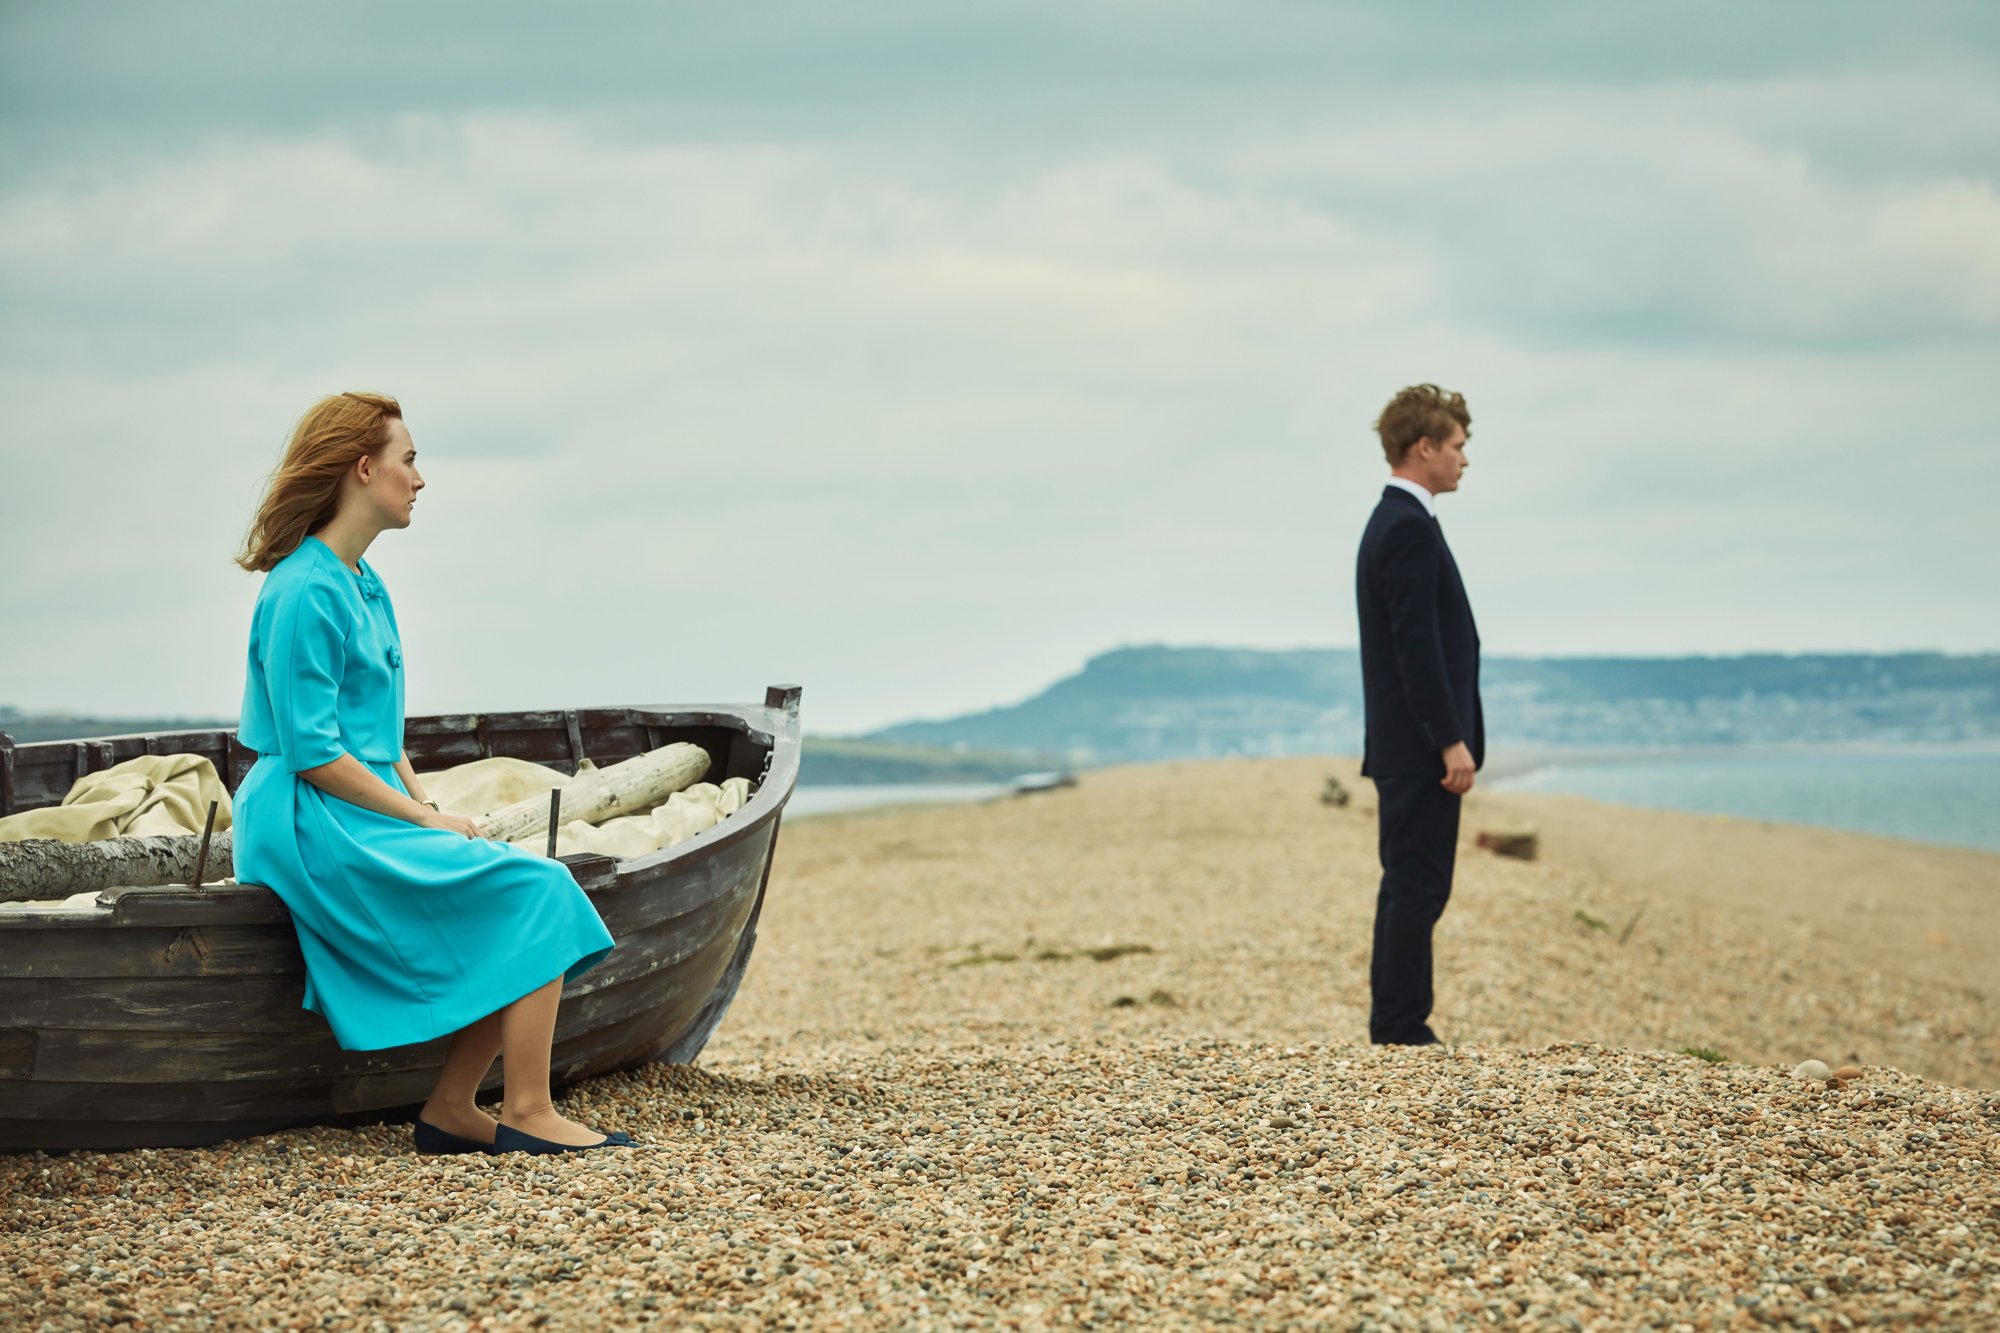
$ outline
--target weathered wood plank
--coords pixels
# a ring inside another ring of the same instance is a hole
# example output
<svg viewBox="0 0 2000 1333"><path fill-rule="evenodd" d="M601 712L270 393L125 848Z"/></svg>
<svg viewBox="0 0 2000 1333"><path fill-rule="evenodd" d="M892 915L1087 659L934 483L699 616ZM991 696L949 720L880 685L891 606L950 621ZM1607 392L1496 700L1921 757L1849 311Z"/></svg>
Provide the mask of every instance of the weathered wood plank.
<svg viewBox="0 0 2000 1333"><path fill-rule="evenodd" d="M0 1077L25 1079L32 1073L39 1039L37 1031L21 1028L0 1028Z"/></svg>
<svg viewBox="0 0 2000 1333"><path fill-rule="evenodd" d="M32 1063L0 1068L0 1100L11 1100L18 1081L94 1081L107 1085L249 1081L290 1076L308 1080L414 1068L435 1069L444 1056L442 1041L368 1052L341 1050L322 1020L302 1013L299 1021L279 1031L191 1031L184 1027L119 1031L71 1026L11 1027L32 1037ZM669 936L662 949L673 959L580 994L566 993L558 1017L558 1043L649 1009L684 1018L704 1002L736 951L737 936L752 904L747 898L722 904L729 909L717 923Z"/></svg>
<svg viewBox="0 0 2000 1333"><path fill-rule="evenodd" d="M4 814L59 804L79 776L76 765L81 754L88 766L102 767L150 752L169 754L194 754L208 759L228 783L226 764L227 740L231 733L210 730L180 733L150 733L90 743L50 741L19 745L14 748L16 770L12 802ZM93 753L87 747L92 744L108 747Z"/></svg>
<svg viewBox="0 0 2000 1333"><path fill-rule="evenodd" d="M161 1106L181 1105L185 1111L131 1120L105 1119L107 1106L102 1089L92 1085L30 1084L35 1102L0 1106L0 1142L13 1151L78 1148L113 1150L133 1148L198 1146L268 1133L304 1123L362 1124L386 1120L409 1121L428 1093L435 1074L424 1070L368 1077L311 1089L268 1085L252 1094L253 1085L232 1085L233 1097L216 1099L213 1108L197 1097L175 1103L165 1096L155 1099ZM649 1017L591 1034L591 1040L561 1047L555 1075L558 1085L644 1063L654 1040ZM502 1076L497 1068L482 1087L485 1095L497 1094Z"/></svg>
<svg viewBox="0 0 2000 1333"><path fill-rule="evenodd" d="M274 892L260 885L219 884L199 889L178 885L112 888L99 894L99 901L112 907L112 920L117 926L150 925L206 926L225 925L278 925L291 929L292 917Z"/></svg>
<svg viewBox="0 0 2000 1333"><path fill-rule="evenodd" d="M108 928L81 923L0 933L0 979L82 977L202 977L303 975L303 961L291 925L145 926Z"/></svg>
<svg viewBox="0 0 2000 1333"><path fill-rule="evenodd" d="M578 1003L600 991L665 974L687 966L723 939L735 945L754 905L755 894L748 884L737 884L729 895L709 902L697 912L660 923L627 939L621 936L609 958L564 987L563 1005Z"/></svg>
<svg viewBox="0 0 2000 1333"><path fill-rule="evenodd" d="M259 758L257 753L241 743L233 731L222 734L224 738L220 748L221 763L217 768L233 795Z"/></svg>
<svg viewBox="0 0 2000 1333"><path fill-rule="evenodd" d="M192 985L185 978L71 977L0 981L0 1016L17 1030L68 1027L107 1032L177 1033L187 1031L222 1031L272 1033L312 1030L324 1035L327 1025L316 1015L303 1011L304 975L217 977L204 985Z"/></svg>
<svg viewBox="0 0 2000 1333"><path fill-rule="evenodd" d="M477 737L455 736L422 741L406 737L406 749L415 768L420 772L431 772L490 757L491 751L483 747Z"/></svg>
<svg viewBox="0 0 2000 1333"><path fill-rule="evenodd" d="M58 1076L66 1069L90 1066L88 1047L58 1033L42 1034L35 1067L47 1077L0 1079L0 1110L29 1119L76 1114L95 1120L166 1121L291 1116L301 1118L421 1102L433 1084L447 1044L442 1041L378 1052L342 1052L331 1046L331 1058L309 1070L277 1069L260 1074L247 1064L227 1078L213 1075L214 1058L189 1057L162 1072L180 1081L107 1080L94 1073L66 1078ZM718 948L699 955L696 967L640 994L637 1004L615 990L578 1006L558 1028L550 1067L558 1084L605 1072L652 1049L664 1034L686 1026L729 961ZM394 1094L402 1101L384 1097L387 1088L408 1090ZM497 1068L484 1086L499 1087ZM0 1137L9 1150L24 1146Z"/></svg>
<svg viewBox="0 0 2000 1333"><path fill-rule="evenodd" d="M50 917L24 917L0 930L0 985L10 978L115 977L221 977L302 974L304 966L290 917L274 894L258 886L219 887L201 892L173 888L115 891L119 924ZM666 879L622 879L601 865L610 858L592 858L587 894L615 937L698 911L705 903L725 894L767 854L767 837L744 837L688 864L688 868Z"/></svg>
<svg viewBox="0 0 2000 1333"><path fill-rule="evenodd" d="M21 1029L74 1028L111 1032L170 1034L182 1032L309 1033L324 1039L329 1034L323 1019L302 1009L304 975L222 976L194 985L186 978L82 977L0 979L0 1012L8 1026ZM735 892L705 904L694 912L619 936L611 956L564 988L564 1004L590 993L678 966L694 955L713 936L740 932L750 885L738 884Z"/></svg>
<svg viewBox="0 0 2000 1333"><path fill-rule="evenodd" d="M737 993L756 942L758 927L775 859L781 816L775 814L770 821L769 846L759 874L757 889L748 914L737 931L737 951L696 1013L680 1030L666 1029L647 1053L646 1059L677 1063L693 1063L727 1013ZM792 690L794 702L798 691Z"/></svg>
<svg viewBox="0 0 2000 1333"><path fill-rule="evenodd" d="M280 898L261 885L210 884L196 890L180 883L109 887L100 894L97 901L113 909L104 925L162 924L201 926L228 924L289 924L291 919ZM586 891L608 889L615 885L618 859L594 853L581 853L559 858ZM0 931L50 929L65 925L60 919L37 915L0 917ZM218 836L210 854L210 869L226 872L231 868L229 833ZM136 844L184 844L175 853L191 864L198 839L186 838L124 840ZM50 898L71 885L51 885ZM17 849L35 844L18 843L6 845Z"/></svg>
<svg viewBox="0 0 2000 1333"><path fill-rule="evenodd" d="M594 907L614 937L696 911L706 903L729 892L745 881L754 881L770 846L769 837L758 829L748 836L718 845L713 853L675 864L674 874L648 877L622 877L614 888L589 893Z"/></svg>
<svg viewBox="0 0 2000 1333"><path fill-rule="evenodd" d="M617 882L616 871L619 859L605 854L587 852L570 854L556 858L570 870L573 879L589 893L612 888Z"/></svg>
<svg viewBox="0 0 2000 1333"><path fill-rule="evenodd" d="M645 728L623 722L613 725L584 726L580 728L582 740L590 757L601 767L615 763L657 747L645 746ZM676 741L685 740L700 744L702 739L696 734L683 733L672 737Z"/></svg>

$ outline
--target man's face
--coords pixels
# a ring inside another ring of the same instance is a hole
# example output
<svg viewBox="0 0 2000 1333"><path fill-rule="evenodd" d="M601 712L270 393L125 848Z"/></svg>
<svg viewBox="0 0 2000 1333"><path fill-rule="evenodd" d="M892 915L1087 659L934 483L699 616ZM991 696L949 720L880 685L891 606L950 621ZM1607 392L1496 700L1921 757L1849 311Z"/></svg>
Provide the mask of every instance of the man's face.
<svg viewBox="0 0 2000 1333"><path fill-rule="evenodd" d="M1453 422L1450 436L1440 443L1424 436L1411 451L1424 474L1422 482L1434 495L1455 491L1469 462L1466 456L1467 435L1462 426Z"/></svg>

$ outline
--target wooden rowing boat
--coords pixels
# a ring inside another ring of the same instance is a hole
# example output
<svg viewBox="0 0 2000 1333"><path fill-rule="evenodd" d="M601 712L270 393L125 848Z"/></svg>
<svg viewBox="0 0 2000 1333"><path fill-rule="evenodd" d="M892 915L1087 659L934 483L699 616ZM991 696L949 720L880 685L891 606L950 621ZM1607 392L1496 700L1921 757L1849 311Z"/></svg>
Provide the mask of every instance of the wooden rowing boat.
<svg viewBox="0 0 2000 1333"><path fill-rule="evenodd" d="M428 1094L444 1052L444 1041L377 1051L344 1052L320 1017L301 1008L305 970L289 915L273 892L258 885L108 889L77 911L0 914L0 1151L196 1146L302 1124L407 1118ZM782 813L799 772L799 689L773 686L762 706L637 707L412 718L405 746L420 772L491 756L512 756L572 772L584 756L603 766L681 740L701 745L712 757L708 779L750 778L754 795L738 813L687 841L637 858L563 857L618 942L610 958L565 987L551 1063L557 1085L651 1061L692 1063L724 1015L750 958ZM58 803L77 777L142 754L194 753L208 756L232 792L256 759L225 729L17 745L0 734L0 815ZM6 897L36 897L10 885Z"/></svg>

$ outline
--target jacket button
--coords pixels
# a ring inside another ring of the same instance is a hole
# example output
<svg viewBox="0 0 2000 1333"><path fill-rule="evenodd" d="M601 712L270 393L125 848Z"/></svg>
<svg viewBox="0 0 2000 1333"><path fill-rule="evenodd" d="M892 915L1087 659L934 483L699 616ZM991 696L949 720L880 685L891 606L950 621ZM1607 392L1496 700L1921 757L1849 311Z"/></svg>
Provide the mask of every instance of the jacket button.
<svg viewBox="0 0 2000 1333"><path fill-rule="evenodd" d="M402 664L402 655L399 647L391 646L388 650L388 661L392 667L399 668Z"/></svg>

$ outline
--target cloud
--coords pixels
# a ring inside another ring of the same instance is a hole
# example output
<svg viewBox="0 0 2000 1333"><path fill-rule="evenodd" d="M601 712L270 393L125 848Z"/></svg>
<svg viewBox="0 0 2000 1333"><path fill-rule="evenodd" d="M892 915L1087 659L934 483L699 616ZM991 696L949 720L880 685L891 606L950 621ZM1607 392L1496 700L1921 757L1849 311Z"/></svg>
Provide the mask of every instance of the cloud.
<svg viewBox="0 0 2000 1333"><path fill-rule="evenodd" d="M1065 162L968 184L942 163L860 151L638 143L574 122L476 118L413 122L386 148L340 139L231 144L90 188L31 187L0 199L0 261L18 298L3 325L27 354L8 384L10 439L78 437L84 448L22 453L24 509L0 541L23 560L58 549L81 511L110 519L115 533L13 595L9 617L48 616L82 634L73 606L96 603L113 622L171 593L200 618L234 616L236 576L221 563L287 423L319 391L381 387L404 394L434 494L408 546L425 568L412 640L437 623L455 698L517 699L550 678L600 697L736 691L842 656L849 689L873 713L1018 685L1012 654L974 651L993 665L911 689L875 664L879 650L914 663L933 629L977 639L1028 578L1065 578L1082 609L1131 571L1073 568L1076 546L1115 545L1133 506L1184 506L1186 477L1213 474L1216 442L1238 424L1220 385L1310 374L1298 333L1357 329L1423 295L1418 257L1304 210L1194 187L1147 159ZM224 649L157 664L143 681L108 662L57 669L41 647L9 664L8 679L128 700L150 693L226 708L238 667ZM696 615L708 662L646 649L612 664L577 654L572 642L673 645ZM129 550L156 546L145 580L128 579ZM520 562L500 575L492 535ZM1067 661L1059 646L1031 669Z"/></svg>
<svg viewBox="0 0 2000 1333"><path fill-rule="evenodd" d="M30 574L1 591L0 701L130 710L234 708L251 581L225 563L289 423L319 392L376 387L403 395L432 487L415 528L377 547L410 640L416 709L751 695L776 678L804 679L817 726L861 726L1018 696L1117 641L1325 642L1348 638L1351 543L1382 474L1367 425L1394 386L1427 377L1468 390L1476 417L1472 484L1446 509L1493 646L1521 652L1991 644L1963 615L1965 588L2000 575L1968 489L1912 485L1918 444L1966 431L1965 389L1996 340L1995 188L1945 135L1911 172L1822 153L1810 134L1859 97L1913 118L1936 94L1834 77L1808 86L1489 87L1392 106L1328 95L1289 115L1191 116L1166 103L1144 133L1020 133L1003 148L900 125L811 134L666 132L614 113L456 111L261 136L245 127L176 152L17 175L0 187L0 325L11 367L0 375L1 561Z"/></svg>
<svg viewBox="0 0 2000 1333"><path fill-rule="evenodd" d="M1862 105L1905 125L1941 110L1939 88L1906 80L1851 77L1771 86L1535 89L1496 99L1487 91L1332 119L1308 130L1217 153L1223 168L1332 210L1371 233L1396 228L1424 240L1443 263L1443 280L1458 311L1504 334L1586 343L1870 346L2000 334L2000 205L1992 165L1888 174L1875 165L1816 158L1802 144L1814 116L1845 117ZM2000 90L1967 82L1959 108L1991 147L2000 134Z"/></svg>

